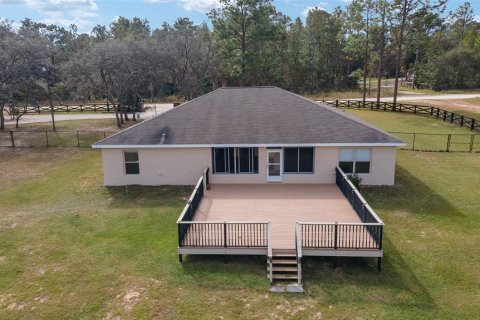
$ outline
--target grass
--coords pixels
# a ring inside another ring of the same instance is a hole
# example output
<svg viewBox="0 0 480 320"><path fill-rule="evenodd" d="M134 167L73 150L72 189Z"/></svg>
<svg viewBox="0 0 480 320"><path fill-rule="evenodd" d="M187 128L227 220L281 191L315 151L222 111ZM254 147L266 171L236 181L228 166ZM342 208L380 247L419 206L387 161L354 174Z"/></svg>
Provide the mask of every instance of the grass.
<svg viewBox="0 0 480 320"><path fill-rule="evenodd" d="M78 120L56 121L56 133L52 131L51 122L43 122L22 124L20 128L16 129L11 125L6 127L6 131L14 131L14 139L16 147L44 147L48 146L65 147L73 147L77 146L84 147L89 147L94 143L115 132L120 131L116 124L115 119L91 119L87 120ZM0 131L0 146L11 146L11 140L9 132L4 132ZM139 122L129 121L123 125L122 129L135 124Z"/></svg>
<svg viewBox="0 0 480 320"><path fill-rule="evenodd" d="M445 151L447 147L448 134L452 134L450 145L450 151L462 151L466 152L470 150L471 135L476 134L473 143L473 150L480 151L480 132L476 131L473 132L466 128L459 127L458 125L445 122L426 116L417 115L409 113L404 113L350 109L345 111L353 114L389 132L395 132L394 135L401 139L407 144L405 148L410 149L413 147L413 133L418 133L415 137L415 149L429 151Z"/></svg>
<svg viewBox="0 0 480 320"><path fill-rule="evenodd" d="M101 156L98 152L84 149L33 148L0 151L2 167L0 193L0 313L3 319L103 318L142 319L160 318L175 319L253 318L336 319L459 319L477 318L480 307L480 245L480 189L480 161L478 154L399 151L395 187L364 188L362 192L386 224L384 242L385 256L382 273L376 273L373 259L340 259L338 268L334 269L329 258L312 258L304 260L305 295L269 294L265 258L234 257L226 264L221 257L188 257L183 265L177 261L175 222L191 190L187 187L148 187L106 188L102 186ZM365 112L362 117L386 117L371 120L380 122L386 127L397 125L407 126L411 119L386 118L397 114ZM420 117L427 125L430 119Z"/></svg>
<svg viewBox="0 0 480 320"><path fill-rule="evenodd" d="M462 115L472 117L478 119L480 118L480 98L471 98L467 99L460 99L438 100L421 100L417 101L413 100L404 102L406 103L439 107Z"/></svg>

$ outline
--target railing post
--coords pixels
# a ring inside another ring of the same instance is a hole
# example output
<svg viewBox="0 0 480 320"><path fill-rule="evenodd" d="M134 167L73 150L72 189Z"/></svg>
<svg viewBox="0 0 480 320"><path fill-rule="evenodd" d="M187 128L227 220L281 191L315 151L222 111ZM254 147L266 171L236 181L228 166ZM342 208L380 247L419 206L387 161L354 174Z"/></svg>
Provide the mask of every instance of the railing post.
<svg viewBox="0 0 480 320"><path fill-rule="evenodd" d="M335 221L334 232L334 249L337 249L338 247L338 243L337 245L338 239L338 221Z"/></svg>
<svg viewBox="0 0 480 320"><path fill-rule="evenodd" d="M227 223L225 220L223 226L224 224L224 248L227 248Z"/></svg>

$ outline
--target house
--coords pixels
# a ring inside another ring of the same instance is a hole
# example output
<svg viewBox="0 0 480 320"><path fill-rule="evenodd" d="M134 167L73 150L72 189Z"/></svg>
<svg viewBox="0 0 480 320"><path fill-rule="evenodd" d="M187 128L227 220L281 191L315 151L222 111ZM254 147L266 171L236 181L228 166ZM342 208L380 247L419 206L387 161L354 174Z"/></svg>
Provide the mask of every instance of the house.
<svg viewBox="0 0 480 320"><path fill-rule="evenodd" d="M302 284L301 264L304 256L352 257L376 257L379 271L382 257L383 222L363 198L348 178L348 173L357 173L367 185L394 185L396 148L405 144L393 136L349 114L275 87L245 87L241 88L220 88L98 142L92 146L102 150L105 186L136 185L196 185L193 192L177 221L179 259L193 254L244 255L266 255L269 280L294 280Z"/></svg>
<svg viewBox="0 0 480 320"><path fill-rule="evenodd" d="M335 181L334 169L338 164L345 173L357 173L366 185L394 185L396 147L404 145L401 141L387 133L349 114L326 105L317 103L276 87L248 87L244 88L221 88L186 103L156 117L120 132L96 143L92 147L101 149L104 167L104 183L109 186L128 185L193 185L205 166L211 167L211 184L259 184L263 183L330 184Z"/></svg>

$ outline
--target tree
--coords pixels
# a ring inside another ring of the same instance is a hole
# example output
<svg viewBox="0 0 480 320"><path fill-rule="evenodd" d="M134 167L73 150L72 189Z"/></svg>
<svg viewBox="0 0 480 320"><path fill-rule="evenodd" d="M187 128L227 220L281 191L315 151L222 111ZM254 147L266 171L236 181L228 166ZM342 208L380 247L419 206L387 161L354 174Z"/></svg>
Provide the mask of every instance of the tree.
<svg viewBox="0 0 480 320"><path fill-rule="evenodd" d="M398 92L399 79L401 67L401 62L404 42L410 31L411 31L410 26L415 17L423 15L434 10L441 10L446 2L443 0L439 0L436 4L432 5L430 4L429 0L394 0L391 9L389 16L396 53L395 64L395 78L393 98L394 109L395 111Z"/></svg>
<svg viewBox="0 0 480 320"><path fill-rule="evenodd" d="M474 22L474 12L471 6L470 2L466 1L453 12L450 12L448 18L448 23L450 31L450 36L452 40L456 46L460 46L464 38L465 34L469 28Z"/></svg>
<svg viewBox="0 0 480 320"><path fill-rule="evenodd" d="M281 45L286 36L286 25L289 19L277 11L270 0L219 0L223 7L210 11L209 17L213 25L213 37L216 47L221 58L221 72L224 82L241 85L261 85L279 83L278 72L275 72L280 69Z"/></svg>
<svg viewBox="0 0 480 320"><path fill-rule="evenodd" d="M32 35L21 30L18 33L13 31L11 21L1 20L0 23L0 129L4 131L4 111L7 103L15 104L18 101L21 90L27 82L31 81L32 72L38 71L38 66L42 58L42 47L37 38L33 37Z"/></svg>

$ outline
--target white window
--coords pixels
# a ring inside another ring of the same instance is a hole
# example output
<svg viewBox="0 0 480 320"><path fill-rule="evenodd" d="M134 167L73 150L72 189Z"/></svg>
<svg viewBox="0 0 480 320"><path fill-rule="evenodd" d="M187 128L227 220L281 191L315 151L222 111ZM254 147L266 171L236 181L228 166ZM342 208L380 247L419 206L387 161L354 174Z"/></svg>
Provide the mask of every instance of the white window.
<svg viewBox="0 0 480 320"><path fill-rule="evenodd" d="M339 166L342 171L346 173L353 173L364 174L370 172L371 154L371 149L340 149L339 156Z"/></svg>
<svg viewBox="0 0 480 320"><path fill-rule="evenodd" d="M138 151L124 151L124 155L125 171L126 174L139 174L139 162Z"/></svg>

